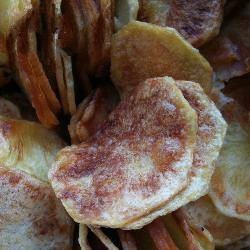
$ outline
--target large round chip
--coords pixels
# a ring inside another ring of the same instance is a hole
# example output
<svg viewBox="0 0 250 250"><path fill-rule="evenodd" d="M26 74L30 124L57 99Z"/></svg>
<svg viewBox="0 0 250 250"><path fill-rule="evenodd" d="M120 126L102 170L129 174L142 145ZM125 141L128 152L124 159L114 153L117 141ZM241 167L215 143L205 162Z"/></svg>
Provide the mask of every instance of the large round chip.
<svg viewBox="0 0 250 250"><path fill-rule="evenodd" d="M193 151L196 143L197 119L195 112L184 98L181 92L176 86L172 78L165 77L149 79L136 87L131 95L126 97L114 110L98 132L88 140L78 146L67 147L60 152L49 175L51 181L57 197L61 199L66 209L76 222L85 224L100 225L111 227L121 227L125 224L151 212L158 207L162 207L170 199L188 185L188 176L193 160Z"/></svg>
<svg viewBox="0 0 250 250"><path fill-rule="evenodd" d="M220 27L222 20L223 7L225 0L197 0L148 0L140 0L139 20L163 26L167 26L175 28L186 39L192 44L196 47L199 47L206 42L219 33Z"/></svg>
<svg viewBox="0 0 250 250"><path fill-rule="evenodd" d="M116 34L114 36L111 47L111 76L114 84L123 95L126 92L131 91L140 82L149 78L163 76L170 76L177 80L188 80L200 83L203 88L206 92L210 91L211 85L212 69L207 61L200 55L199 51L195 49L178 34L174 29L166 27L165 28L150 24L136 21L134 21L125 26Z"/></svg>
<svg viewBox="0 0 250 250"><path fill-rule="evenodd" d="M197 143L195 149L193 163L189 185L182 192L177 195L163 207L147 216L143 217L139 220L127 225L126 228L138 228L158 217L176 210L191 201L197 200L200 197L208 193L210 181L214 170L214 160L218 157L220 148L221 148L226 131L227 125L219 111L214 104L206 95L198 84L192 82L182 81L177 81L176 84L182 92L185 98L196 112L198 117L198 122Z"/></svg>
<svg viewBox="0 0 250 250"><path fill-rule="evenodd" d="M217 246L223 246L229 244L238 240L250 234L250 223L235 218L231 218L226 216L219 212L213 204L211 200L208 196L204 196L198 200L190 203L183 208L183 210L187 217L190 222L200 227L204 227L209 230L212 235Z"/></svg>
<svg viewBox="0 0 250 250"><path fill-rule="evenodd" d="M19 170L8 170L7 168L0 166L0 201L1 205L0 214L0 249L70 249L72 244L72 223L70 218L65 211L59 200L57 200L50 186L47 184L38 180Z"/></svg>

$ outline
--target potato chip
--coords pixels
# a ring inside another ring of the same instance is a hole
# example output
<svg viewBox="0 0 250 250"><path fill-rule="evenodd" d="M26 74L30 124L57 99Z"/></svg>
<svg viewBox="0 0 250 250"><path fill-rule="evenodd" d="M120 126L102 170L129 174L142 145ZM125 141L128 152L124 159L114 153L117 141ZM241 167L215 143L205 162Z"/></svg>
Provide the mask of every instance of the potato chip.
<svg viewBox="0 0 250 250"><path fill-rule="evenodd" d="M137 250L136 242L131 232L127 230L122 230L118 229L117 231L118 231L119 238L121 242L122 248L122 249L127 250Z"/></svg>
<svg viewBox="0 0 250 250"><path fill-rule="evenodd" d="M208 196L204 196L198 200L190 203L183 208L183 210L189 221L195 225L201 228L203 227L209 230L213 237L215 242L216 246L224 246L234 242L250 234L250 223L234 218L228 217L224 215L218 210L216 208L213 204L211 200Z"/></svg>
<svg viewBox="0 0 250 250"><path fill-rule="evenodd" d="M36 43L34 31L30 30L30 26L35 25L33 18L37 19L37 12L34 10L28 12L26 16L16 24L16 26L12 28L11 32L8 38L8 41L10 58L13 70L15 71L19 79L18 83L22 86L29 98L33 106L36 110L37 115L40 121L47 127L52 127L57 125L58 121L56 117L54 112L58 112L60 109L60 104L54 92L50 85L43 69L40 61L36 52Z"/></svg>
<svg viewBox="0 0 250 250"><path fill-rule="evenodd" d="M233 17L226 22L222 27L221 31L218 37L217 37L201 49L201 52L211 64L215 72L218 79L222 81L227 81L234 77L241 76L250 72L250 50L249 46L250 40L250 29L249 25L250 19L250 2L245 0L245 3L241 5L240 11L236 12Z"/></svg>
<svg viewBox="0 0 250 250"><path fill-rule="evenodd" d="M222 19L224 0L214 1L205 0L196 1L198 0L189 1L191 0L186 1L180 0L173 1L159 0L140 0L139 20L144 21L162 26L167 26L175 28L183 37L196 47L199 47L206 42L217 35L219 32Z"/></svg>
<svg viewBox="0 0 250 250"><path fill-rule="evenodd" d="M115 30L117 31L119 30L125 25L132 21L137 20L137 16L139 8L139 1L137 0L118 0L116 1L115 2L115 18L114 16L115 22Z"/></svg>
<svg viewBox="0 0 250 250"><path fill-rule="evenodd" d="M1 141L0 162L12 169L12 168L22 170L44 182L48 182L48 178L47 176L48 170L51 166L56 154L59 150L65 146L64 142L52 131L50 131L39 124L38 123L21 120L16 120L1 116L0 117L0 137Z"/></svg>
<svg viewBox="0 0 250 250"><path fill-rule="evenodd" d="M122 28L113 38L111 52L111 76L114 84L123 95L126 92L131 91L136 85L147 78L163 76L170 76L178 80L188 80L200 83L207 94L210 90L211 86L212 69L207 61L199 54L198 50L195 49L178 34L174 29L165 27L165 28L150 24L134 21Z"/></svg>
<svg viewBox="0 0 250 250"><path fill-rule="evenodd" d="M0 222L0 249L70 249L72 246L72 233L73 225L71 220L60 203L56 198L50 186L46 183L35 178L20 170L4 168L1 160L0 175L0 201L1 205L0 214L1 219Z"/></svg>
<svg viewBox="0 0 250 250"><path fill-rule="evenodd" d="M162 218L172 238L175 242L178 247L178 249L195 249L204 250L202 249L210 250L214 249L214 245L212 236L210 234L207 230L199 230L196 225L192 224L185 215L181 209L180 209L176 211L163 217Z"/></svg>
<svg viewBox="0 0 250 250"><path fill-rule="evenodd" d="M77 146L68 147L60 152L49 175L53 188L74 220L80 223L96 225L104 225L110 227L120 227L150 212L158 207L162 207L172 197L186 187L188 180L187 176L192 165L194 147L196 142L197 120L195 112L184 98L181 92L176 86L172 78L166 77L162 78L152 78L142 83L116 107L107 120L95 135L85 142Z"/></svg>
<svg viewBox="0 0 250 250"><path fill-rule="evenodd" d="M143 224L148 223L159 216L172 212L190 202L196 200L200 197L208 193L211 177L214 171L214 162L218 157L220 148L221 148L226 131L227 126L219 111L214 104L206 95L198 84L192 82L182 81L176 81L176 85L182 92L185 98L196 112L198 117L198 123L197 142L195 150L189 185L183 191L178 194L163 207L131 224L126 225L126 228L140 228Z"/></svg>
<svg viewBox="0 0 250 250"><path fill-rule="evenodd" d="M250 176L249 172L250 162L250 132L249 113L237 107L237 104L233 103L228 103L223 109L223 114L228 123L228 128L224 143L219 156L216 162L216 168L212 178L210 190L209 194L218 210L222 213L228 216L234 217L245 220L250 220L250 201L249 197L250 183Z"/></svg>
<svg viewBox="0 0 250 250"><path fill-rule="evenodd" d="M78 107L76 113L72 116L69 127L69 131L72 143L77 144L84 141L96 132L100 128L102 124L107 118L109 114L115 107L118 103L119 97L115 89L112 85L101 85L95 92L84 99L82 103Z"/></svg>

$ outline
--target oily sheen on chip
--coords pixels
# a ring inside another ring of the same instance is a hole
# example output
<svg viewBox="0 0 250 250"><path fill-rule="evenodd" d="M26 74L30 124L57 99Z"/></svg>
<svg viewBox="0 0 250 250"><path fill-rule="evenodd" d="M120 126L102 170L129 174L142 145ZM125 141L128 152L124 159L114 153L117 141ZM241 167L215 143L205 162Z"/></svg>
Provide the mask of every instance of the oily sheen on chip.
<svg viewBox="0 0 250 250"><path fill-rule="evenodd" d="M78 146L67 147L60 152L49 174L49 178L56 194L74 220L80 223L113 227L120 227L138 218L167 203L169 199L178 193L187 186L189 173L193 160L193 153L196 141L197 125L197 115L185 99L172 78L164 77L149 79L143 82L134 89L132 94L124 99L110 115L108 119L102 126L98 132L88 140Z"/></svg>
<svg viewBox="0 0 250 250"><path fill-rule="evenodd" d="M214 162L218 157L220 148L221 148L226 131L227 126L220 112L215 105L206 95L200 86L196 83L184 81L176 81L176 84L182 92L185 98L196 112L198 117L198 122L197 141L194 153L193 164L191 171L190 181L188 186L183 191L177 195L170 201L166 205L147 216L143 217L137 221L136 221L131 224L126 225L126 229L138 228L160 216L172 212L190 202L196 200L200 197L208 193L211 177L214 171Z"/></svg>

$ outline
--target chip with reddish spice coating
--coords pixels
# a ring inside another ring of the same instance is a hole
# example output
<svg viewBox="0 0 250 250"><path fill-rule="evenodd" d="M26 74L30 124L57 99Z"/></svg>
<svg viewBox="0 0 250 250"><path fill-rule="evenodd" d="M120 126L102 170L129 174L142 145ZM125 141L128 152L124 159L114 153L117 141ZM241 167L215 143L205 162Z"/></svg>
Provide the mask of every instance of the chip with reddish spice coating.
<svg viewBox="0 0 250 250"><path fill-rule="evenodd" d="M222 147L223 142L226 131L227 125L220 112L215 105L206 95L200 86L196 83L185 81L176 81L176 85L182 92L185 98L196 112L198 117L197 143L195 149L189 185L171 200L163 207L158 209L152 213L139 219L131 224L126 225L126 229L136 228L140 228L143 224L148 223L158 217L174 211L188 203L195 200L208 193L211 179L214 169L214 162L218 157L220 148Z"/></svg>
<svg viewBox="0 0 250 250"><path fill-rule="evenodd" d="M187 186L189 173L193 160L193 154L196 143L197 123L197 115L185 99L172 78L164 77L149 79L137 86L131 95L122 100L96 134L80 145L68 147L60 151L49 175L50 180L58 198L60 198L66 209L76 222L87 224L114 227L120 227L140 217L165 204L175 195Z"/></svg>
<svg viewBox="0 0 250 250"><path fill-rule="evenodd" d="M211 88L212 72L212 68L206 60L201 54L179 35L177 31L172 28L166 27L161 27L156 25L135 21L133 21L126 25L117 33L113 37L111 48L111 77L114 84L122 95L130 91L138 84L148 78L157 77L168 76L172 77L176 80L184 80L193 81L201 84L206 93L209 93Z"/></svg>
<svg viewBox="0 0 250 250"><path fill-rule="evenodd" d="M219 0L215 1L207 0L174 0L176 1L168 0L140 0L140 6L138 18L139 20L155 24L162 26L167 26L175 28L179 33L195 47L199 47L206 42L217 35L218 35L220 28L222 20L223 12L223 8L225 0Z"/></svg>

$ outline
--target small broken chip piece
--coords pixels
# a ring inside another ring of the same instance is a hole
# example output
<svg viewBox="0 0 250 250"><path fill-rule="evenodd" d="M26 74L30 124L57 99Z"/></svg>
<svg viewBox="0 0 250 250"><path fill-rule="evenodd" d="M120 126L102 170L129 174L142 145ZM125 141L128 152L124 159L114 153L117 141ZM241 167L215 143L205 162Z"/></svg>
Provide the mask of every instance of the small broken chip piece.
<svg viewBox="0 0 250 250"><path fill-rule="evenodd" d="M125 26L117 33L113 37L111 48L111 77L114 84L122 95L132 90L140 82L152 77L168 76L172 77L176 80L184 80L193 81L201 84L206 93L209 93L211 88L212 73L212 69L206 59L194 48L179 35L177 31L172 28L164 27L160 27L156 25L135 21Z"/></svg>
<svg viewBox="0 0 250 250"><path fill-rule="evenodd" d="M211 181L210 190L209 194L215 205L220 212L228 216L244 220L250 221L250 200L249 196L250 184L250 175L249 171L250 163L250 127L249 112L233 101L226 103L222 109L223 115L228 123L228 128L222 149L218 158L216 161L216 168Z"/></svg>
<svg viewBox="0 0 250 250"><path fill-rule="evenodd" d="M192 202L187 205L182 209L184 213L190 222L197 226L201 228L206 228L212 235L214 239L216 246L225 246L241 239L250 234L250 222L248 222L234 218L226 216L219 211L214 205L209 196L203 196L198 201Z"/></svg>
<svg viewBox="0 0 250 250"><path fill-rule="evenodd" d="M224 0L218 0L214 1L208 0L162 0L140 0L140 6L138 18L139 20L155 24L162 26L168 26L174 28L187 40L195 47L199 47L206 42L217 35L218 35L221 25L223 12Z"/></svg>
<svg viewBox="0 0 250 250"><path fill-rule="evenodd" d="M113 86L109 84L104 84L97 88L95 92L86 97L79 105L75 114L71 118L70 124L68 128L70 135L72 144L77 144L82 142L98 131L102 124L107 118L109 114L115 107L118 104L119 98L118 94Z"/></svg>
<svg viewBox="0 0 250 250"><path fill-rule="evenodd" d="M77 146L67 147L60 152L49 174L50 180L58 198L60 198L69 214L79 223L112 227L120 227L140 217L165 204L175 195L187 186L189 171L192 165L194 148L195 148L197 128L197 115L185 99L172 78L164 77L149 79L137 86L131 94L122 100L96 134L86 141Z"/></svg>
<svg viewBox="0 0 250 250"><path fill-rule="evenodd" d="M250 40L250 1L245 1L241 6L240 10L235 13L229 20L226 20L221 29L219 36L214 39L210 42L202 47L200 51L211 64L216 74L217 79L221 81L227 81L235 77L244 75L250 72L250 46L249 48Z"/></svg>
<svg viewBox="0 0 250 250"><path fill-rule="evenodd" d="M217 158L221 149L226 132L227 125L220 112L215 105L206 95L200 86L196 83L185 81L176 81L176 85L182 92L185 98L189 103L192 108L196 111L198 118L197 145L194 152L193 165L191 169L191 173L189 185L184 190L178 194L163 207L158 209L147 216L145 216L131 224L126 225L127 229L139 228L146 223L148 223L158 217L174 211L188 203L195 200L208 193L211 179L214 169L214 162Z"/></svg>
<svg viewBox="0 0 250 250"><path fill-rule="evenodd" d="M14 119L20 119L21 117L21 115L18 107L14 104L8 100L4 99L5 98L0 97L0 112L1 116L2 116Z"/></svg>

